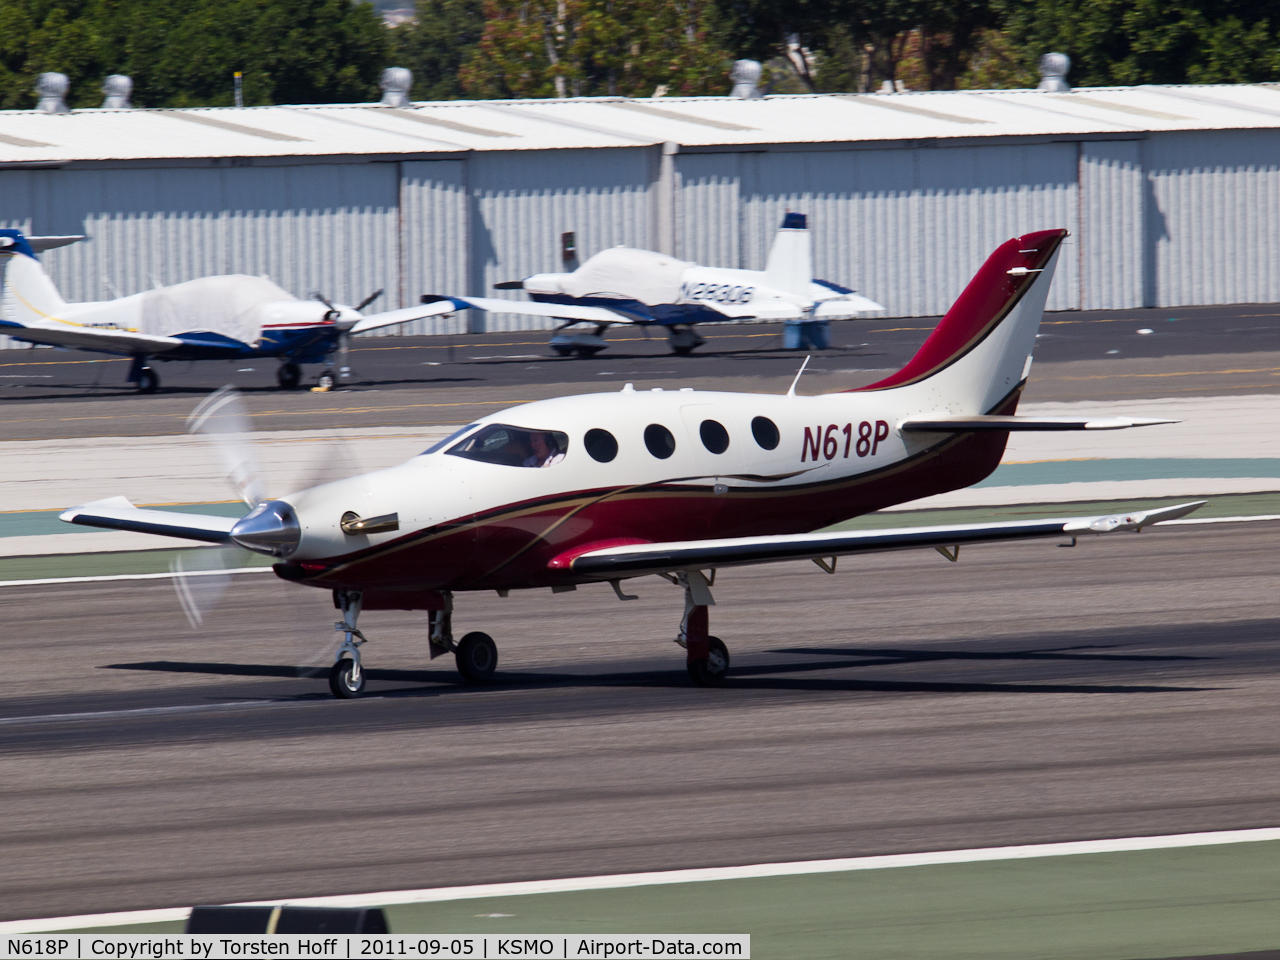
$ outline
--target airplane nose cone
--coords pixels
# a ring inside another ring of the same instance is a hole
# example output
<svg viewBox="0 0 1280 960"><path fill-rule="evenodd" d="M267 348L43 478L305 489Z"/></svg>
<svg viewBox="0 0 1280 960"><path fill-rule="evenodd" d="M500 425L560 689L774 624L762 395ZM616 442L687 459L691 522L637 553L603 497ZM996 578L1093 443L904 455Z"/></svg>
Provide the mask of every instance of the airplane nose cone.
<svg viewBox="0 0 1280 960"><path fill-rule="evenodd" d="M297 549L301 536L299 523L291 505L281 501L267 501L260 504L234 525L230 533L231 540L246 549L269 555L287 557Z"/></svg>

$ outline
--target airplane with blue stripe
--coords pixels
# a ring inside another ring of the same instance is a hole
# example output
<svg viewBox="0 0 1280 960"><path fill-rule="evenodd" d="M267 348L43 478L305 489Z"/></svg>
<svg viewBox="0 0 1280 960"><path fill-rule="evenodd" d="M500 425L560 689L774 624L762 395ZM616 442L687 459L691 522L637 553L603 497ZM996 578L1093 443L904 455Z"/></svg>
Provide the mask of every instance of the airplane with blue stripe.
<svg viewBox="0 0 1280 960"><path fill-rule="evenodd" d="M16 229L0 229L0 263L4 269L3 291L0 295L0 334L35 344L132 357L128 379L142 393L155 393L161 380L151 363L161 361L245 360L270 357L280 361L276 379L283 390L300 385L303 364L323 364L317 384L323 390L336 386L335 359L342 365L336 377L346 376L345 354L351 332L361 323L366 330L407 322L440 312L427 305L369 315L360 312L381 294L381 290L355 307L315 299L301 300L262 276L228 275L202 278L107 301L67 303L38 260L37 253L85 238L81 237L27 237Z"/></svg>

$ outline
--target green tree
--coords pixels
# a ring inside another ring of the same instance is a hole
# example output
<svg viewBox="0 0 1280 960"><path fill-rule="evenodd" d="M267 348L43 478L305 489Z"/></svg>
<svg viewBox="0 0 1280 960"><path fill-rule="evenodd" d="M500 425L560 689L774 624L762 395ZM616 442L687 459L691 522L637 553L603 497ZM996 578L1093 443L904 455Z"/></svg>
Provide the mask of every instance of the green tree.
<svg viewBox="0 0 1280 960"><path fill-rule="evenodd" d="M402 25L390 31L395 64L411 69L415 78L411 97L416 100L445 100L466 97L458 75L461 67L476 54L485 26L483 0L416 0L416 22Z"/></svg>
<svg viewBox="0 0 1280 960"><path fill-rule="evenodd" d="M40 72L55 71L69 75L71 106L93 106L101 102L100 85L107 73L123 73L133 77L136 106L229 106L233 101L232 73L243 71L245 104L351 102L377 98L377 77L387 62L389 45L385 27L367 4L340 0L6 0L0 3L0 102L6 107L29 107L35 103L34 80Z"/></svg>
<svg viewBox="0 0 1280 960"><path fill-rule="evenodd" d="M699 95L722 93L727 89L727 74L731 58L719 43L716 11L709 0L648 0L645 4L620 0L484 0L485 26L478 49L460 69L462 87L472 97L545 97L615 95L648 97L660 86L673 95Z"/></svg>
<svg viewBox="0 0 1280 960"><path fill-rule="evenodd" d="M1074 63L1068 80L1076 86L1124 85L1158 83L1251 82L1280 79L1280 3L1275 0L1199 0L1172 3L1139 0L1006 0L1005 17L1009 37L1029 61L1050 50L1067 53Z"/></svg>

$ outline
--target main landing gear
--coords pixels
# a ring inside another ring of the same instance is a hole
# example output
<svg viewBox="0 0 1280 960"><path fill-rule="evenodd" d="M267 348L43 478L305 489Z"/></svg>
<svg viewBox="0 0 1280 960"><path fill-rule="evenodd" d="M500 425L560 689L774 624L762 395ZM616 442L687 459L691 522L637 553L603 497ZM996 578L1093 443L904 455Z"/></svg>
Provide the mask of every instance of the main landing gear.
<svg viewBox="0 0 1280 960"><path fill-rule="evenodd" d="M492 638L483 632L470 632L455 644L452 635L452 595L448 592L442 592L440 609L429 611L429 648L431 660L448 652L454 653L457 668L464 679L472 683L485 683L492 679L498 662L498 650Z"/></svg>
<svg viewBox="0 0 1280 960"><path fill-rule="evenodd" d="M710 591L711 584L700 571L686 571L669 578L684 588L685 598L684 615L675 642L686 649L688 674L695 684L702 687L713 687L722 684L729 671L730 659L727 647L719 638L709 635L708 607L715 603Z"/></svg>
<svg viewBox="0 0 1280 960"><path fill-rule="evenodd" d="M160 379L157 373L148 365L146 357L135 356L132 361L127 381L134 384L138 394L153 394L158 390Z"/></svg>

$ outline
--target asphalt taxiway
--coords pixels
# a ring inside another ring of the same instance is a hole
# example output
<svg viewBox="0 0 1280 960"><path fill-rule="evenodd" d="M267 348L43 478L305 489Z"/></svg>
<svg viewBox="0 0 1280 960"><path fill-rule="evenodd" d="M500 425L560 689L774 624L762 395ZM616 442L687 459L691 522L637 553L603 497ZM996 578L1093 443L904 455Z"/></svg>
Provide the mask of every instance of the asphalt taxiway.
<svg viewBox="0 0 1280 960"><path fill-rule="evenodd" d="M1042 543L975 548L953 565L930 551L845 560L834 577L803 563L725 574L717 584L713 628L734 652L733 679L721 690L692 689L672 641L680 594L657 578L637 584L642 599L621 605L606 586L555 596L542 592L460 596L457 624L493 634L502 649L497 683L476 689L460 684L449 660L427 661L420 616L367 613L370 698L353 703L330 700L323 678L298 676L297 664L323 665L335 644L328 599L257 573L236 577L219 613L193 632L164 581L55 585L0 591L6 676L0 722L6 816L0 824L0 919L314 894L1272 825L1280 821L1280 650L1273 590L1279 561L1270 523L1181 528L1101 539L1067 551Z"/></svg>

